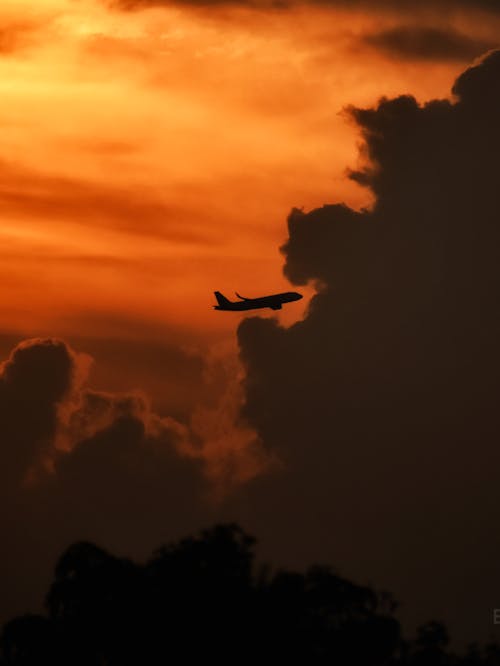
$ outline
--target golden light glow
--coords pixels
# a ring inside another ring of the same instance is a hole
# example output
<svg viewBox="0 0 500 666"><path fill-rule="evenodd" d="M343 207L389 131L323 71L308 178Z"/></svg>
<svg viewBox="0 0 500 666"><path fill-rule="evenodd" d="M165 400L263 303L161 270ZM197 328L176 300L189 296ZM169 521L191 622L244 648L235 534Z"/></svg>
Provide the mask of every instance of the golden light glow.
<svg viewBox="0 0 500 666"><path fill-rule="evenodd" d="M80 335L87 313L105 312L191 331L195 338L201 332L233 332L236 317L211 311L212 290L248 292L249 296L291 288L281 274L283 260L277 249L286 238L285 220L291 206L313 207L341 199L356 207L369 203L369 194L345 178L345 167L357 165L357 133L340 112L346 104L370 105L380 96L411 92L421 100L448 94L450 84L465 63L396 62L365 47L358 37L394 19L308 7L288 11L254 12L233 9L205 12L173 7L136 12L118 12L94 0L29 0L4 0L0 13L11 46L0 55L0 210L0 291L7 330L69 334L76 318ZM301 316L303 304L295 304L282 315L286 323ZM86 333L98 334L93 317Z"/></svg>

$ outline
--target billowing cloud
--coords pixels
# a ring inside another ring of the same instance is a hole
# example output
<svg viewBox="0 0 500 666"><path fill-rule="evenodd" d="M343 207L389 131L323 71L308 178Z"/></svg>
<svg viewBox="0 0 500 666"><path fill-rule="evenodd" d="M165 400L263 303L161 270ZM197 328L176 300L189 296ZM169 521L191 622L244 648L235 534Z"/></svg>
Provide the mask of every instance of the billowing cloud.
<svg viewBox="0 0 500 666"><path fill-rule="evenodd" d="M179 458L186 458L192 467L204 462L209 466L208 475L215 482L219 477L232 478L231 469L218 473L218 456L222 458L221 465L238 464L236 458L244 455L242 451L232 450L230 442L224 447L220 439L231 439L241 399L237 391L237 375L228 383L234 367L229 358L211 359L211 370L198 375L198 382L213 390L212 396L198 392L199 408L190 425L154 411L147 396L140 390L113 393L89 388L88 375L93 360L90 356L75 352L65 341L47 338L28 340L17 345L0 369L0 423L5 443L1 451L5 457L2 467L7 477L20 484L33 478L27 474L39 467L51 471L51 476L60 476L64 470L77 468L81 478L80 461L90 461L89 478L100 468L99 461L119 460L120 456L109 453L114 448L118 452L121 436L125 447L127 440L143 452L139 455L152 460L164 454L167 466ZM223 369L223 388L219 379L212 376L221 371L221 363L230 363L231 369ZM258 471L242 470L236 476L251 478ZM242 430L250 440L255 434L242 425ZM161 467L156 460L150 469L156 474ZM157 362L165 361L161 356L162 348L157 346ZM166 360L176 357L171 349ZM134 473L136 465L132 464L129 472ZM183 357L179 349L177 362ZM143 480L148 474L138 474ZM160 475L168 475L163 469Z"/></svg>
<svg viewBox="0 0 500 666"><path fill-rule="evenodd" d="M1 340L4 359L14 338L58 334L97 358L90 382L85 382L86 359L61 343L49 375L67 377L62 392L44 395L43 373L32 386L40 389L31 402L14 399L6 386L3 418L5 438L2 455L10 500L2 504L3 533L14 535L2 569L16 572L4 604L42 597L35 583L70 539L87 537L132 554L180 531L185 533L210 520L208 502L202 508L198 498L207 491L206 475L234 491L234 481L247 480L267 466L270 458L253 428L234 419L240 405L237 370L215 370L208 382L201 378L203 349L233 335L237 314L212 311L212 288L255 294L288 289L276 248L283 240L282 214L292 204L314 207L336 187L337 196L354 207L366 204L371 195L341 175L356 153L353 133L336 112L349 101L364 108L380 95L410 89L420 101L444 94L460 63L400 63L358 46L360 37L394 24L394 14L351 13L351 7L369 8L369 3L335 3L335 19L330 21L326 2L288 12L235 12L231 21L225 11L209 20L184 2L167 11L112 12L97 0L43 0L39 6L58 14L36 37L36 49L18 50L1 59L2 77L0 192L2 252L0 278L3 321L10 334ZM283 483L287 468L256 478L254 495L232 519L253 511L251 530L276 540L272 560L314 548L322 529L313 515L307 522L309 462L305 461L303 486ZM452 11L450 21L464 33L487 36L495 31L495 21L460 23ZM20 0L10 3L14 20L33 14L32 2ZM293 523L309 522L298 545ZM308 551L303 561L325 560L327 554ZM65 354L70 368L79 368L76 380L64 373ZM317 274L313 250L311 271L304 265L304 279ZM301 312L290 307L285 315L296 321ZM270 393L270 421L278 395ZM290 451L297 443L298 432L290 432ZM372 172L357 175L357 182L371 180ZM282 429L287 427L286 413L278 412ZM321 493L328 485L319 482L313 492ZM348 218L367 219L346 209ZM294 363L304 357L290 349ZM244 484L237 494L249 492L250 484ZM293 493L306 499L298 507ZM324 263L330 262L325 238ZM144 482L133 474L140 469Z"/></svg>
<svg viewBox="0 0 500 666"><path fill-rule="evenodd" d="M382 100L375 109L351 109L364 137L369 165L352 176L372 189L377 201L371 210L354 211L343 205L329 205L308 213L295 209L289 217L289 239L284 247L286 276L298 286L313 280L319 286L306 319L285 330L272 320L246 319L238 329L241 356L247 368L245 412L266 444L275 448L285 461L286 470L267 492L267 511L280 504L294 519L279 535L291 551L314 547L352 571L377 580L417 607L454 622L464 636L484 635L488 614L495 603L491 590L497 588L500 542L493 530L500 500L496 472L500 463L498 405L500 315L499 310L500 184L497 158L500 153L500 55L497 50L462 74L453 86L454 100L434 100L422 105L410 96Z"/></svg>
<svg viewBox="0 0 500 666"><path fill-rule="evenodd" d="M14 492L27 483L35 484L43 470L58 477L58 470L67 468L70 460L87 460L86 451L96 447L102 460L110 460L111 445L120 446L119 438L113 440L114 429L118 428L126 446L128 428L119 425L127 423L138 451L142 446L158 453L164 452L169 461L188 456L193 462L196 457L189 449L189 434L187 428L172 418L159 416L152 411L146 397L140 393L114 394L90 389L86 384L91 361L89 356L76 353L65 342L55 339L35 339L19 343L1 368L0 381L0 426L2 434L2 458L3 492ZM96 437L101 446L94 444ZM97 464L93 475L99 470Z"/></svg>
<svg viewBox="0 0 500 666"><path fill-rule="evenodd" d="M2 492L8 487L18 487L23 481L31 465L37 462L40 456L48 452L57 433L58 423L58 407L69 394L73 380L73 374L77 374L78 360L63 342L46 339L19 344L0 368L0 429L3 445L0 450L2 475Z"/></svg>
<svg viewBox="0 0 500 666"><path fill-rule="evenodd" d="M180 534L189 526L194 530L209 522L217 507L213 497L222 497L229 488L262 472L267 465L264 453L257 454L259 442L251 428L234 422L240 406L238 394L229 402L226 394L217 395L217 379L207 378L205 390L214 389L211 399L202 399L196 418L185 422L154 411L147 396L139 391L113 393L91 388L88 377L92 362L91 356L76 352L61 339L29 339L16 346L0 370L0 529L10 544L0 559L1 569L10 573L2 579L3 598L0 607L0 619L37 605L42 600L41 589L60 548L71 541L83 537L136 553L151 546L165 535ZM217 373L215 360L210 374ZM166 360L158 354L158 363Z"/></svg>
<svg viewBox="0 0 500 666"><path fill-rule="evenodd" d="M152 410L159 414L168 414L183 422L187 422L194 404L201 404L221 394L224 377L219 377L213 382L206 379L206 359L203 352L198 349L183 348L181 331L176 338L173 331L147 329L144 322L136 322L129 320L107 320L104 314L100 319L92 318L86 322L88 328L94 327L101 334L97 337L71 336L71 343L75 348L84 349L94 358L91 377L92 386L100 391L117 393L125 391L129 393L139 389L150 397ZM130 337L125 339L119 337L119 330L126 330ZM106 326L115 331L106 331Z"/></svg>
<svg viewBox="0 0 500 666"><path fill-rule="evenodd" d="M456 60L472 59L497 45L482 39L476 39L451 29L442 29L430 27L414 26L399 26L381 32L368 35L364 38L364 42L395 57L409 59Z"/></svg>
<svg viewBox="0 0 500 666"><path fill-rule="evenodd" d="M218 392L216 401L202 403L194 409L190 419L190 426L194 436L203 443L202 452L208 476L215 482L215 490L219 498L226 497L238 486L276 469L278 461L275 455L263 447L261 440L246 420L241 418L240 412L243 401L242 381L244 374L240 364L231 354L213 358L207 366L207 372L210 383L215 384L218 376L222 378L223 392Z"/></svg>
<svg viewBox="0 0 500 666"><path fill-rule="evenodd" d="M131 548L147 541L152 541L164 522L168 529L180 528L184 519L191 523L202 513L203 499L208 492L201 467L201 459L189 454L187 428L172 419L159 417L151 413L146 400L140 396L113 396L96 392L87 392L83 403L73 415L68 426L69 435L78 433L80 439L70 453L56 456L53 475L33 491L46 496L46 504L50 506L58 538L73 539L78 532L101 541L112 541ZM183 507L181 517L176 510L179 505Z"/></svg>

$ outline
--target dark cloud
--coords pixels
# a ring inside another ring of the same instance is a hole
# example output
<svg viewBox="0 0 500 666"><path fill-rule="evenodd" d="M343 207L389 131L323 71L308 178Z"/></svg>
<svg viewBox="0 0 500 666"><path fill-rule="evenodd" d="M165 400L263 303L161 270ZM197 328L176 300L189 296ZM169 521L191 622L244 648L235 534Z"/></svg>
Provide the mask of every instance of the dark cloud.
<svg viewBox="0 0 500 666"><path fill-rule="evenodd" d="M91 389L86 385L91 358L75 352L65 342L55 339L33 339L18 344L0 370L0 531L10 546L3 550L0 560L2 594L0 618L4 619L14 613L36 608L42 601L42 591L59 549L81 536L132 552L150 547L165 535L182 533L188 525L195 529L211 518L204 515L204 499L208 492L202 446L184 425L170 417L158 415L152 410L146 397L139 393L108 393Z"/></svg>
<svg viewBox="0 0 500 666"><path fill-rule="evenodd" d="M129 380L144 363L143 373L135 376L140 385L147 374L164 375L165 386L178 379L199 385L192 395L191 409L195 412L183 421L170 416L166 397L163 412L155 411L146 395L137 389L124 392L98 390L88 384L93 358L75 351L63 340L39 337L18 343L0 370L0 531L9 545L0 555L0 622L10 616L39 608L57 554L69 543L81 538L100 542L107 547L141 558L157 543L197 529L223 515L217 500L230 488L262 472L268 463L253 430L234 423L242 401L235 369L224 357L201 361L201 357L153 340L142 352L133 341L87 341L86 348L96 353L96 363L109 354L108 365L103 364L109 375L118 364L128 365ZM7 335L0 337L0 345L12 338ZM125 378L118 373L119 385Z"/></svg>
<svg viewBox="0 0 500 666"><path fill-rule="evenodd" d="M1 485L4 491L9 487L18 487L22 482L31 465L38 461L39 456L48 450L56 434L58 419L58 405L70 392L77 361L65 344L58 340L46 339L32 341L18 345L5 363L1 366L0 381L0 427L2 446L0 451L1 469Z"/></svg>
<svg viewBox="0 0 500 666"><path fill-rule="evenodd" d="M382 9L397 10L401 12L412 12L419 9L424 9L439 10L443 9L454 10L460 9L481 10L495 12L499 12L500 8L495 0L401 0L312 0L311 4L316 4L326 6L339 6L365 9L371 9L376 11ZM308 0L302 4L309 4Z"/></svg>
<svg viewBox="0 0 500 666"><path fill-rule="evenodd" d="M331 559L348 572L380 582L421 612L450 620L465 639L489 633L491 609L498 604L500 543L496 530L500 492L496 475L500 462L498 404L500 368L500 313L497 300L500 292L500 177L498 167L500 148L500 55L497 50L460 76L452 89L457 101L435 100L421 106L410 96L382 100L374 109L351 109L365 140L370 166L352 176L372 189L377 199L373 210L354 211L343 205L329 205L307 213L294 209L289 218L285 273L295 285L315 280L320 287L304 320L285 330L271 319L251 318L241 322L238 332L242 358L247 368L245 412L266 444L276 448L285 463L285 470L271 480L261 479L258 491L242 503L258 512L265 508L267 525L280 524L278 537L264 527L258 532L296 557Z"/></svg>
<svg viewBox="0 0 500 666"><path fill-rule="evenodd" d="M305 6L336 7L367 11L396 10L400 13L404 13L430 9L435 11L463 9L476 11L481 10L496 13L500 12L500 7L497 0L306 0L302 1L286 0L104 0L108 5L126 11L173 5L210 8L211 7L232 6L247 7L251 9L286 9L296 6Z"/></svg>
<svg viewBox="0 0 500 666"><path fill-rule="evenodd" d="M184 521L191 525L198 524L203 499L208 490L204 484L201 462L182 453L186 442L187 430L175 421L153 416L143 399L138 396L119 397L96 392L87 392L84 402L73 416L70 429L88 436L81 439L69 455L59 456L56 461L54 474L45 487L38 490L52 507L53 522L58 523L56 530L59 539L70 541L82 536L135 552L146 543L151 543L165 531L182 531Z"/></svg>
<svg viewBox="0 0 500 666"><path fill-rule="evenodd" d="M39 529L39 522L33 514L34 506L27 497L34 468L39 470L51 455L58 430L60 405L70 397L73 386L77 383L83 358L79 357L60 340L52 339L35 339L18 344L0 370L0 529L5 543L10 545L3 549L0 559L0 568L2 572L2 602L0 606L0 614L2 618L12 609L23 610L22 602L43 589L43 576L36 572L40 562L29 562L31 556L38 557L44 538ZM51 538L46 534L48 544Z"/></svg>
<svg viewBox="0 0 500 666"><path fill-rule="evenodd" d="M408 59L455 60L471 60L496 45L480 39L475 39L451 29L447 30L429 27L409 26L401 26L366 36L363 41L367 44L396 57Z"/></svg>
<svg viewBox="0 0 500 666"><path fill-rule="evenodd" d="M152 398L152 407L155 412L161 414L168 414L186 422L192 409L193 404L200 403L212 394L216 394L222 390L220 386L207 385L204 377L206 362L202 352L194 349L192 351L184 350L181 345L181 333L177 333L178 341L175 341L175 331L170 331L166 334L165 326L161 326L162 337L168 339L154 338L155 330L147 330L145 322L132 321L122 321L122 331L134 332L134 325L142 329L136 331L137 338L126 339L104 334L96 338L72 336L75 348L84 348L95 360L92 370L92 385L100 390L113 391L133 390L139 388ZM96 330L103 330L102 322L97 321Z"/></svg>

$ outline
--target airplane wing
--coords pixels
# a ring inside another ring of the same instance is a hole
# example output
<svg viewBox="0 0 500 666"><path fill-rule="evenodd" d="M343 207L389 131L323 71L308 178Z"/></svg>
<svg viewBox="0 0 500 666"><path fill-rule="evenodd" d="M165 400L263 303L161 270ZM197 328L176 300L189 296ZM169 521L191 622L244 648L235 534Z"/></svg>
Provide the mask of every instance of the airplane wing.
<svg viewBox="0 0 500 666"><path fill-rule="evenodd" d="M274 305L270 306L271 309L274 310L282 309L282 304L281 303Z"/></svg>

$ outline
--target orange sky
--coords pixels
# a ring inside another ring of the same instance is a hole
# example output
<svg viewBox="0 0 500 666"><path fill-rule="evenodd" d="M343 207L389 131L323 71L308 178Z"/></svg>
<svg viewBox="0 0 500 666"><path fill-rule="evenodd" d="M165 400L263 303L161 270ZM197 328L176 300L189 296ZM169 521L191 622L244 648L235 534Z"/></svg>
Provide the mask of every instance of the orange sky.
<svg viewBox="0 0 500 666"><path fill-rule="evenodd" d="M0 364L21 339L52 335L93 358L88 387L105 393L111 405L127 392L140 391L155 423L166 416L179 422L191 435L189 454L202 461L218 499L238 484L282 464L272 442L262 442L242 418L240 408L245 398L235 332L240 319L251 314L213 311L215 288L230 297L235 290L248 297L293 289L281 273L284 260L278 249L287 239L286 219L293 206L308 209L343 201L354 208L371 205L371 194L346 177L347 169L359 167L360 136L344 109L349 105L371 107L380 97L413 94L420 102L449 96L452 83L474 58L474 45L497 44L500 12L485 17L464 10L445 13L421 8L416 12L366 11L378 3L366 0L363 11L343 10L324 0L285 9L250 10L228 4L183 1L141 11L119 11L112 0L0 0L0 214ZM397 34L402 26L404 39L428 35L434 53L391 53L378 37ZM288 324L302 317L308 298L275 313L257 313ZM452 35L448 53L440 51L440 32ZM307 297L313 293L313 286L299 288ZM40 376L40 396L47 377Z"/></svg>
<svg viewBox="0 0 500 666"><path fill-rule="evenodd" d="M398 24L397 17L313 8L262 12L226 8L208 12L172 7L122 13L92 0L3 0L0 12L0 87L2 102L0 113L0 284L4 330L23 334L140 336L141 329L182 333L182 339L203 341L205 335L230 338L240 315L212 311L213 289L254 295L288 289L278 248L286 237L286 217L292 206L309 208L340 200L357 207L369 204L369 194L345 178L345 168L357 165L357 132L340 112L347 104L370 105L380 96L411 92L420 100L447 95L454 77L463 69L464 61L396 60L363 43L362 35ZM468 30L484 37L494 28L468 20ZM302 314L303 302L288 307L284 321L291 321ZM465 19L458 14L451 23L462 30Z"/></svg>

